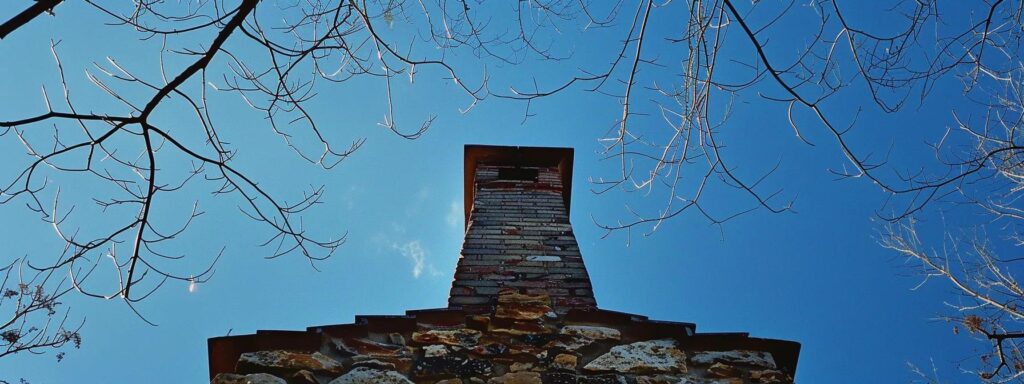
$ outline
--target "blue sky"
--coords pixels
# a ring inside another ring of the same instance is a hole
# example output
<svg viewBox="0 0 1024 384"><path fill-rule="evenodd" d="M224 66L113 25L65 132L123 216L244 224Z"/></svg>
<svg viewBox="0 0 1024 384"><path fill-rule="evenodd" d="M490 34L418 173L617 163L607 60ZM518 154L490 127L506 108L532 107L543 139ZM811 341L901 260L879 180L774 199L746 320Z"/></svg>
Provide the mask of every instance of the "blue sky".
<svg viewBox="0 0 1024 384"><path fill-rule="evenodd" d="M268 250L256 246L267 232L238 214L234 202L208 198L208 189L198 188L162 200L156 212L179 213L198 197L206 212L175 250L190 255L181 270L201 270L222 245L228 247L212 279L190 291L187 283L170 283L138 307L157 327L146 325L122 303L74 296L66 300L74 318L86 320L83 345L57 364L53 356L21 355L0 360L0 379L28 378L32 383L140 381L158 383L203 382L206 378L206 338L261 329L302 329L306 326L350 322L356 314L398 314L407 309L444 307L462 236L462 148L466 143L576 147L572 219L601 308L644 314L654 319L695 322L699 331L743 331L759 337L793 340L803 344L797 381L811 383L913 382L908 362L929 369L933 362L946 382L972 381L952 367L985 348L934 319L946 309L951 290L939 282L916 288L920 280L906 261L877 245L878 222L873 219L885 196L865 181L838 181L826 170L843 166L843 160L821 131L809 130L813 148L793 138L783 108L752 96L738 100L730 122L734 161L753 172L781 159L780 169L768 182L796 199L795 212L774 215L761 210L716 227L691 214L669 222L650 236L614 234L604 239L594 220L608 222L626 217L625 201L643 209L657 209L657 203L626 193L593 194L586 178L614 175L617 165L600 160L598 140L621 114L617 99L576 89L531 105L532 117L523 122L524 104L487 99L467 114L458 113L465 99L432 70L424 70L414 86L402 86L399 118L410 126L432 113L439 115L435 124L421 140L404 140L377 126L386 109L381 84L367 79L323 88L311 107L340 144L366 136L366 146L333 171L322 171L297 159L235 96L214 94L224 134L240 152L237 163L279 196L294 196L311 184L326 185L325 203L306 217L306 225L330 234L347 230L349 239L336 256L311 268L306 260L293 255L265 261ZM82 69L107 57L153 77L158 42L138 42L131 33L109 34L102 15L78 4L65 4L54 17L41 18L0 43L0 119L9 120L46 111L38 88L59 89L48 42L57 39L74 95L103 109L103 97L89 86ZM865 111L854 143L865 148L896 146L908 158L927 154L921 143L935 138L949 122L949 98L935 97L935 102L896 116ZM42 258L60 247L49 227L17 203L0 207L0 261L23 256ZM492 68L497 79L549 78L548 67L572 72L580 63L607 62L607 51L599 45L607 31L596 31L588 39L566 44L578 55L570 62ZM26 159L18 141L10 135L0 138L0 174L7 178ZM103 213L91 211L83 202L80 225L108 225ZM750 203L727 193L707 203L725 209ZM92 186L56 178L68 195L90 193ZM854 111L860 101L851 98L829 105L838 115ZM25 4L6 1L0 8L0 18L8 17ZM652 43L656 53L672 57L671 45ZM452 57L473 73L473 56ZM669 28L672 18L662 18L651 28ZM176 122L173 110L160 118L168 124ZM956 89L951 83L935 92L938 96ZM797 31L782 29L779 39ZM651 73L653 79L672 71Z"/></svg>

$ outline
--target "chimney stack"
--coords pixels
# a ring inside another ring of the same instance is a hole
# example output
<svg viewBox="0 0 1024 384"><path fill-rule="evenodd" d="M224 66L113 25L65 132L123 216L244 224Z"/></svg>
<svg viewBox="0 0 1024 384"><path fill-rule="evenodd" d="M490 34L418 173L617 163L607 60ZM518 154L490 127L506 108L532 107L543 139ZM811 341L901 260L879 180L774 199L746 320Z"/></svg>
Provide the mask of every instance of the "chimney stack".
<svg viewBox="0 0 1024 384"><path fill-rule="evenodd" d="M523 294L543 294L551 297L553 309L560 314L574 308L596 308L590 280L569 220L572 174L573 152L572 148L552 148L469 145L465 147L465 194L466 234L449 298L449 307L458 307L472 313L486 313L492 311L497 302L498 292L513 290Z"/></svg>

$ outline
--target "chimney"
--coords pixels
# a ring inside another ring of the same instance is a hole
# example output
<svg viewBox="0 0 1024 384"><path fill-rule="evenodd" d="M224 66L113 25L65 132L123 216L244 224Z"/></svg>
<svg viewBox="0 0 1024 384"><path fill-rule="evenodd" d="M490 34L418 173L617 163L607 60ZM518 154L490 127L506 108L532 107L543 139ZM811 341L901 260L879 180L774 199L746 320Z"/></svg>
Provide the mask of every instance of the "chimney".
<svg viewBox="0 0 1024 384"><path fill-rule="evenodd" d="M465 147L465 178L466 236L446 308L407 310L403 315L357 315L352 323L313 326L294 331L260 330L253 334L212 337L208 341L210 384L232 384L244 382L305 383L428 383L679 383L792 384L801 345L790 341L750 337L745 333L698 333L693 323L653 320L642 315L597 308L584 263L569 220L573 155L571 148L510 147L474 145ZM645 297L644 300L671 300L672 292L662 297Z"/></svg>
<svg viewBox="0 0 1024 384"><path fill-rule="evenodd" d="M563 314L574 308L596 308L590 280L569 220L572 178L573 149L566 148L516 147L469 145L465 147L465 192L466 234L449 298L449 307L457 307L472 313L490 313L496 305L499 291L516 291L523 294L542 294L550 296L555 313Z"/></svg>

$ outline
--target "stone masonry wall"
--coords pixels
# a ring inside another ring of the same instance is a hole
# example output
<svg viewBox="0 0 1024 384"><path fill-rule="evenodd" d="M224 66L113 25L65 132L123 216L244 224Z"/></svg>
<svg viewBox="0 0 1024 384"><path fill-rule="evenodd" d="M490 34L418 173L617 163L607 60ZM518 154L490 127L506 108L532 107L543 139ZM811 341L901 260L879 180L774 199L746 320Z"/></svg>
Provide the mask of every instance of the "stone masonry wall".
<svg viewBox="0 0 1024 384"><path fill-rule="evenodd" d="M481 164L476 167L473 203L463 247L449 298L449 305L471 311L486 312L494 307L499 289L513 288L522 293L548 295L552 298L555 312L563 313L572 308L596 307L591 284L563 202L561 176L557 168L515 167ZM502 170L536 171L536 180L504 179L500 177Z"/></svg>
<svg viewBox="0 0 1024 384"><path fill-rule="evenodd" d="M359 324L310 328L308 333L320 341L306 349L273 349L242 353L233 373L221 373L213 379L212 384L321 384L418 383L449 384L613 384L662 384L679 383L702 384L792 383L788 368L771 352L781 350L777 342L726 334L703 336L693 333L693 324L657 322L639 316L599 310L572 310L564 315L554 313L548 295L526 295L505 288L497 297L497 308L490 314L472 314L450 309L415 313L402 317L368 317ZM731 339L733 348L722 349Z"/></svg>

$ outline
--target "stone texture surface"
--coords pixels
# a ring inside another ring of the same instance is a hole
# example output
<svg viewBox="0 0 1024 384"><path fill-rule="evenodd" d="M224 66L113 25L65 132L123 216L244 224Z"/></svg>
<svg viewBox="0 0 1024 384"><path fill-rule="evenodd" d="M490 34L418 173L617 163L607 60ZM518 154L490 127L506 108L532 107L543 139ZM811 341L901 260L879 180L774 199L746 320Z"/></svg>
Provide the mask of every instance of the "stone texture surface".
<svg viewBox="0 0 1024 384"><path fill-rule="evenodd" d="M271 372L293 371L306 370L315 372L336 373L342 372L345 367L338 361L319 352L308 353L277 350L246 353L242 354L238 362L239 371L246 373Z"/></svg>
<svg viewBox="0 0 1024 384"><path fill-rule="evenodd" d="M494 316L497 318L519 320L536 320L550 313L553 309L550 307L551 299L547 294L520 294L514 289L510 289L506 288L499 291L498 301Z"/></svg>
<svg viewBox="0 0 1024 384"><path fill-rule="evenodd" d="M676 342L670 339L639 342L612 347L610 351L587 364L584 369L591 372L612 371L626 373L646 373L686 371L685 354L676 347Z"/></svg>
<svg viewBox="0 0 1024 384"><path fill-rule="evenodd" d="M210 384L288 384L284 379L268 374L260 373L244 375L228 373L224 373L216 375Z"/></svg>
<svg viewBox="0 0 1024 384"><path fill-rule="evenodd" d="M575 370L577 366L578 362L578 357L574 355L570 354L558 354L554 359L550 367L557 369L570 370Z"/></svg>
<svg viewBox="0 0 1024 384"><path fill-rule="evenodd" d="M621 332L616 329L606 327L586 326L577 325L575 326L565 326L560 330L560 334L592 340L617 340L621 339Z"/></svg>
<svg viewBox="0 0 1024 384"><path fill-rule="evenodd" d="M291 375L290 384L320 384L318 379L316 378L316 374L310 371L306 370L301 370Z"/></svg>
<svg viewBox="0 0 1024 384"><path fill-rule="evenodd" d="M407 321L380 319L381 325L367 324L363 335L334 335L331 328L323 328L322 352L294 352L275 350L243 354L237 365L245 373L265 372L286 378L289 383L346 383L513 384L517 383L568 384L749 384L792 383L791 374L780 370L771 352L746 349L711 351L701 348L687 349L686 342L693 332L685 327L666 327L670 323L652 322L613 312L588 312L549 316L526 320L497 317L497 309L490 314L468 313L459 310L423 315ZM548 296L505 290L500 292L495 302L510 305L543 305ZM544 332L511 333L506 331L529 325ZM236 376L221 376L219 384L235 384ZM409 345L399 345L393 341L410 340Z"/></svg>
<svg viewBox="0 0 1024 384"><path fill-rule="evenodd" d="M771 355L760 351L751 351L739 350L737 351L703 351L693 354L689 360L694 364L701 364L708 365L719 362L734 364L741 364L757 366L767 368L776 368L776 364Z"/></svg>
<svg viewBox="0 0 1024 384"><path fill-rule="evenodd" d="M750 376L751 380L758 383L773 384L780 383L786 383L791 381L788 375L780 371L774 370L762 370L758 371L751 371Z"/></svg>
<svg viewBox="0 0 1024 384"><path fill-rule="evenodd" d="M481 334L478 330L464 329L444 330L427 330L413 333L412 338L413 342L423 344L446 344L446 345L467 347L475 345L479 342Z"/></svg>
<svg viewBox="0 0 1024 384"><path fill-rule="evenodd" d="M740 372L737 368L731 365L724 363L713 363L708 369L707 367L707 372L709 376L716 377L726 378L733 377L737 376Z"/></svg>
<svg viewBox="0 0 1024 384"><path fill-rule="evenodd" d="M383 384L412 384L412 382L403 375L394 371L390 371L380 370L362 367L358 367L343 375L329 382L329 384L372 384L376 383Z"/></svg>
<svg viewBox="0 0 1024 384"><path fill-rule="evenodd" d="M492 378L487 381L488 384L540 384L542 383L540 374L535 372L518 372L514 373L510 373L497 377Z"/></svg>
<svg viewBox="0 0 1024 384"><path fill-rule="evenodd" d="M745 382L741 379L735 378L717 379L697 378L684 378L675 383L684 384L742 384Z"/></svg>
<svg viewBox="0 0 1024 384"><path fill-rule="evenodd" d="M412 352L411 349L403 345L385 343L361 338L338 338L333 341L337 350L346 354L353 355L361 355L385 358L391 358L410 357Z"/></svg>

